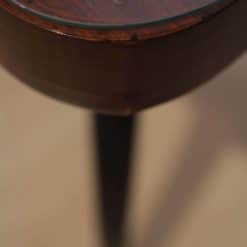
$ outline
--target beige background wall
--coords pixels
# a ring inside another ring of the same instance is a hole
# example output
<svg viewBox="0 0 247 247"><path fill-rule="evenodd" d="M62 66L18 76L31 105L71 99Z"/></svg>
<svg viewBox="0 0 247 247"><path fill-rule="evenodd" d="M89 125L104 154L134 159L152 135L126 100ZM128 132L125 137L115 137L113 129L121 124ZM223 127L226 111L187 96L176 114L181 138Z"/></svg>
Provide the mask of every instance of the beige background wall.
<svg viewBox="0 0 247 247"><path fill-rule="evenodd" d="M247 246L247 151L247 116L246 112L247 72L247 55L243 56L221 73L209 83L187 95L173 101L148 110L141 114L135 150L134 167L127 234L130 246L147 247L190 247ZM96 247L101 246L101 237L97 214L96 183L90 111L82 109L53 100L32 90L19 82L0 67L0 247L57 247L78 246Z"/></svg>

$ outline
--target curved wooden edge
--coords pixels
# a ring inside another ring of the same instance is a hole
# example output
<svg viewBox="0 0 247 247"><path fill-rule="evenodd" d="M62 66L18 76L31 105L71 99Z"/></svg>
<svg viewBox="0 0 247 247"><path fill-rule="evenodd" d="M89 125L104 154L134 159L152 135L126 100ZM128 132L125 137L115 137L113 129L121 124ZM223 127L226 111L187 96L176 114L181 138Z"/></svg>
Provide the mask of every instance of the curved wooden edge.
<svg viewBox="0 0 247 247"><path fill-rule="evenodd" d="M36 27L18 19L0 8L0 29L1 33L0 44L0 65L21 81L46 94L55 98L101 112L119 115L128 115L152 106L169 101L204 84L228 66L246 51L247 37L245 30L246 20L247 1L241 0L232 6L208 21L189 29L168 37L154 39L147 42L140 42L136 45L125 46L116 44L94 43L55 34Z"/></svg>
<svg viewBox="0 0 247 247"><path fill-rule="evenodd" d="M102 41L125 42L129 43L163 36L170 34L186 29L195 25L201 22L211 16L219 12L237 0L226 0L213 6L209 8L205 8L195 14L178 18L168 22L147 25L134 28L123 28L102 30L86 29L77 27L61 25L61 24L49 21L38 16L29 13L24 11L17 6L11 4L6 0L0 0L0 7L11 14L24 21L32 24L41 28L58 34L80 39L91 41Z"/></svg>

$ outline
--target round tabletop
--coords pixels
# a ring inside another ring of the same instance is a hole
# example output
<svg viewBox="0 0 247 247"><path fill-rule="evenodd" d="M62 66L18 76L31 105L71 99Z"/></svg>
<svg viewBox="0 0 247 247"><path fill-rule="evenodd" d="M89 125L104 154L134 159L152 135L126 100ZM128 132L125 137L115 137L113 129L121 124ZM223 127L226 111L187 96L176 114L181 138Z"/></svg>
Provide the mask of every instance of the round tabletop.
<svg viewBox="0 0 247 247"><path fill-rule="evenodd" d="M0 64L21 81L42 92L55 98L101 112L122 115L130 114L175 98L205 83L224 69L238 57L246 51L247 36L245 31L247 0L110 0L0 0ZM108 41L106 42L87 42L92 41Z"/></svg>
<svg viewBox="0 0 247 247"><path fill-rule="evenodd" d="M40 27L79 38L91 40L127 40L146 39L161 36L181 30L196 24L200 22L207 17L214 14L235 0L140 0L112 0L108 1L96 0L10 0L0 0L0 6L1 6L17 16Z"/></svg>

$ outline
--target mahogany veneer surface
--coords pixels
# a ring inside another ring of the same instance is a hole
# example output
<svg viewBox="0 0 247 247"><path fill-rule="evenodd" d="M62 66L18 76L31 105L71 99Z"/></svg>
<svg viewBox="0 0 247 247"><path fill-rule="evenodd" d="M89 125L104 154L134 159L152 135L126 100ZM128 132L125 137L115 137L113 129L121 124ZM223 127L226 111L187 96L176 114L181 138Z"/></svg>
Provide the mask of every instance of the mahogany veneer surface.
<svg viewBox="0 0 247 247"><path fill-rule="evenodd" d="M7 10L20 18L49 30L88 40L112 40L117 41L142 39L146 39L164 35L184 29L200 22L205 18L216 13L235 0L106 0L12 0L0 0L0 5Z"/></svg>
<svg viewBox="0 0 247 247"><path fill-rule="evenodd" d="M50 18L57 17L69 22L86 23L113 25L133 25L133 24L150 22L172 18L186 14L206 7L210 8L214 5L218 5L225 1L213 0L108 0L101 1L103 0L12 0L12 2L28 11L34 11L41 15L49 15Z"/></svg>
<svg viewBox="0 0 247 247"><path fill-rule="evenodd" d="M246 30L247 16L247 1L243 0L234 1L230 0L213 1L207 0L159 0L159 7L155 5L148 15L144 12L134 16L134 11L145 10L144 6L156 1L137 1L115 2L92 0L73 1L37 0L25 2L21 0L26 9L6 0L0 0L0 64L23 82L38 90L56 98L98 111L106 113L122 114L129 114L174 98L206 82L225 68L246 50L247 44L247 34ZM104 28L95 25L83 26L73 25L31 13L30 9L44 12L53 11L54 16L70 19L76 21L83 20L102 24L111 23L115 28L108 25ZM138 19L147 21L164 13L167 17L173 13L183 13L185 9L198 10L163 22L126 27L119 25L128 22L136 25ZM112 12L113 8L122 8L123 12L119 16ZM91 5L99 8L94 10L89 11ZM133 6L130 12L123 9ZM60 8L50 8L60 3ZM92 42L87 40L102 41L106 42ZM199 8L206 4L207 8ZM167 6L162 11L161 6Z"/></svg>

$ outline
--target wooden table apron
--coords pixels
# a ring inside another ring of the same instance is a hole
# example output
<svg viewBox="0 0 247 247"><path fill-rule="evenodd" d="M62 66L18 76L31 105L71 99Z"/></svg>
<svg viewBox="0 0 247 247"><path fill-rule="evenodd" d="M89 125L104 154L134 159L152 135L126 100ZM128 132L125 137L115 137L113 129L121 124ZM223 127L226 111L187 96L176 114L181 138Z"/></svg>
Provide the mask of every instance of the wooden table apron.
<svg viewBox="0 0 247 247"><path fill-rule="evenodd" d="M245 47L245 19L246 1L240 0L231 7L201 24L187 30L167 36L143 41L136 41L132 44L105 42L96 43L69 37L56 33L52 33L20 20L0 8L0 63L22 81L52 96L98 111L123 115L133 113L153 105L161 103L180 95L205 82L212 77L242 53Z"/></svg>

